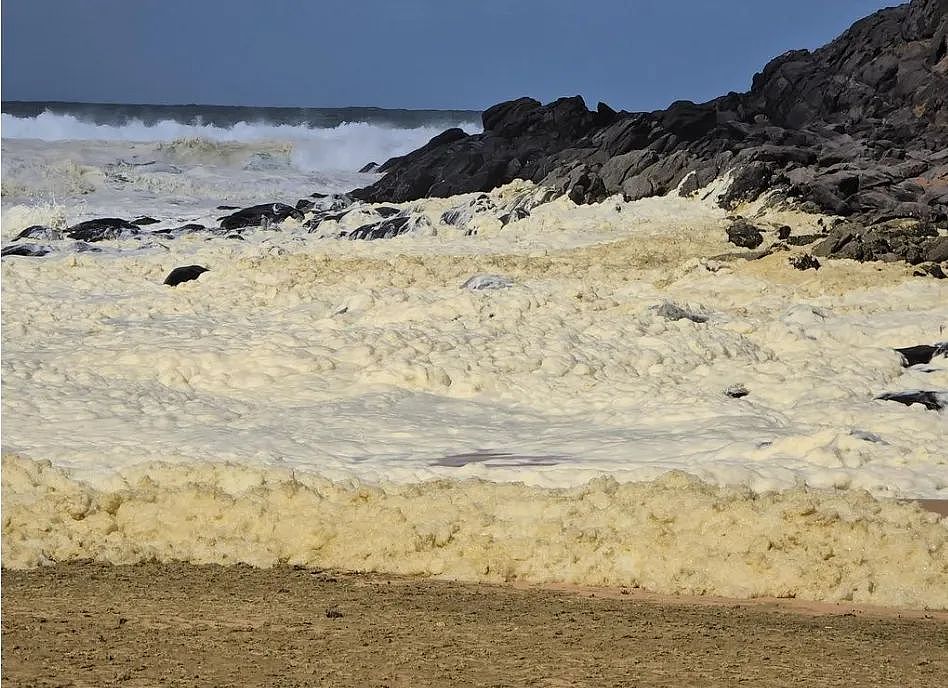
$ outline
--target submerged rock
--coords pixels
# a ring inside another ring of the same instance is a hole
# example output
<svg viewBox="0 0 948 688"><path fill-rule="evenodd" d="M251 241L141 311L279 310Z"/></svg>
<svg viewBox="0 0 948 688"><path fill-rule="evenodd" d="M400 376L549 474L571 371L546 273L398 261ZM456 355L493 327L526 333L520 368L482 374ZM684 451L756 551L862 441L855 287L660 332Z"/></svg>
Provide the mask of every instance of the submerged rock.
<svg viewBox="0 0 948 688"><path fill-rule="evenodd" d="M202 224L196 223L189 223L167 231L174 237L206 231L209 229Z"/></svg>
<svg viewBox="0 0 948 688"><path fill-rule="evenodd" d="M165 279L163 284L170 286L176 286L181 283L198 279L201 274L210 271L206 268L199 265L191 265L174 268Z"/></svg>
<svg viewBox="0 0 948 688"><path fill-rule="evenodd" d="M75 251L79 253L94 252L100 252L103 250L101 248L90 243L83 241L76 241L72 243L71 248Z"/></svg>
<svg viewBox="0 0 948 688"><path fill-rule="evenodd" d="M695 323L706 323L709 318L705 315L689 311L670 302L666 301L659 305L651 307L657 314L667 320L674 321L685 319L689 320Z"/></svg>
<svg viewBox="0 0 948 688"><path fill-rule="evenodd" d="M42 244L28 243L15 243L9 244L2 249L2 256L42 257L54 253L65 253L71 251L78 253L93 252L100 252L103 250L96 245L83 241L72 241L54 246Z"/></svg>
<svg viewBox="0 0 948 688"><path fill-rule="evenodd" d="M33 257L41 257L53 252L54 249L50 246L30 243L22 243L20 244L9 244L2 248L2 257L14 256Z"/></svg>
<svg viewBox="0 0 948 688"><path fill-rule="evenodd" d="M460 285L460 289L465 289L477 291L483 290L506 289L512 287L515 283L510 279L500 275L486 273L474 275L467 279L464 283Z"/></svg>

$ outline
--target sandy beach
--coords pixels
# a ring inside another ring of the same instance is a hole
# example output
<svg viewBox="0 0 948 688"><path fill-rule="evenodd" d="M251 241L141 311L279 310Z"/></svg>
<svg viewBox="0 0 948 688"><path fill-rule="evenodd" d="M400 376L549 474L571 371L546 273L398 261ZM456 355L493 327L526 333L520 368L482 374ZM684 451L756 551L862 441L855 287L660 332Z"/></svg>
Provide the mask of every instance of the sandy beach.
<svg viewBox="0 0 948 688"><path fill-rule="evenodd" d="M652 596L625 589L572 591L431 581L297 569L143 564L121 567L79 563L3 574L2 684L12 686L232 686L255 685L286 686L561 686L584 685L637 686L940 686L948 667L948 613L905 611L844 605L814 605L785 600L735 601Z"/></svg>

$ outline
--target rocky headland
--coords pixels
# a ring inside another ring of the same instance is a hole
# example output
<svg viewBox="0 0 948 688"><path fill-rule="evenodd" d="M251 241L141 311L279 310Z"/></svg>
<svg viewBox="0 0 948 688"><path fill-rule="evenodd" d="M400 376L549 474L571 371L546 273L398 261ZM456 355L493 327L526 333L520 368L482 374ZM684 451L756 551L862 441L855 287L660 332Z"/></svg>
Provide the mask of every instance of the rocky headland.
<svg viewBox="0 0 948 688"><path fill-rule="evenodd" d="M533 181L580 204L596 203L619 193L628 201L673 192L690 196L722 176L732 181L716 201L727 210L764 197L769 206L788 204L804 211L834 216L821 234L792 238L798 245L810 243L816 255L864 260L905 260L937 275L948 256L948 6L948 0L915 0L865 17L832 42L816 51L796 50L777 57L755 75L749 92L728 94L702 104L682 100L656 112L617 112L602 102L592 112L578 95L544 105L530 97L501 103L483 112L483 133L469 135L459 129L447 130L411 154L389 160L376 170L386 176L352 195L366 202L398 202L489 190L518 178Z"/></svg>

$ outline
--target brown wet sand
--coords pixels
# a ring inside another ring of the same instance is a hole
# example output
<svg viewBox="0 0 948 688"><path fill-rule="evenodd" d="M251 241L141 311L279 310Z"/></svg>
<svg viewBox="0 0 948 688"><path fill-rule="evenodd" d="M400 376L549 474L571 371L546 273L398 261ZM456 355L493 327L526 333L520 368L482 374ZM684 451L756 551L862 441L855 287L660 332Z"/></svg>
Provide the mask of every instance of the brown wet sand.
<svg viewBox="0 0 948 688"><path fill-rule="evenodd" d="M660 597L631 591L586 589L570 591L322 572L283 567L267 570L186 564L117 566L81 563L28 571L2 572L2 680L4 686L486 686L943 686L948 672L948 614L803 604L787 601L735 601Z"/></svg>
<svg viewBox="0 0 948 688"><path fill-rule="evenodd" d="M915 502L924 509L942 516L948 516L948 500L940 499L916 499Z"/></svg>

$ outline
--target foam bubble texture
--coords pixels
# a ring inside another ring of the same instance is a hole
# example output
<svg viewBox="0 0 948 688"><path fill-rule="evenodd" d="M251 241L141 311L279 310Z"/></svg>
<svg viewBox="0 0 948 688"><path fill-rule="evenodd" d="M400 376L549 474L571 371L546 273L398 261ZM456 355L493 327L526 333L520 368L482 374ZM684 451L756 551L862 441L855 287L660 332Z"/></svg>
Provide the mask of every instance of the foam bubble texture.
<svg viewBox="0 0 948 688"><path fill-rule="evenodd" d="M586 585L639 586L656 592L741 597L771 596L936 608L948 608L948 528L934 516L909 505L881 502L859 492L832 493L799 489L758 496L746 489L716 488L676 471L650 483L620 484L606 477L575 488L558 490L476 481L371 486L355 481L338 484L307 474L223 465L149 465L128 471L109 489L93 489L46 463L8 456L3 461L3 565L14 569L85 558L122 565L148 560L269 566L282 563L483 581L563 582Z"/></svg>

